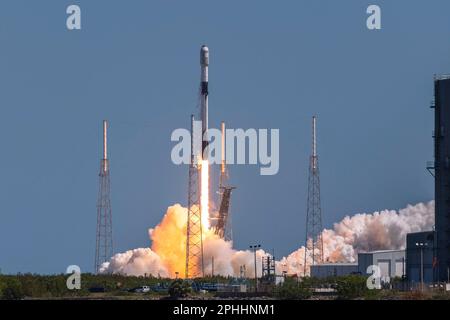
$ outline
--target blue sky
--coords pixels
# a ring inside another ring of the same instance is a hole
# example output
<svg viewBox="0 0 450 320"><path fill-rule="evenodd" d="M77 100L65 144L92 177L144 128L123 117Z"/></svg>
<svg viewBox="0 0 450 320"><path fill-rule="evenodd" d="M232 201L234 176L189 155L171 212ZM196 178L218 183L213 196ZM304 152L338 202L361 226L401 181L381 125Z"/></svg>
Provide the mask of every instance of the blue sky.
<svg viewBox="0 0 450 320"><path fill-rule="evenodd" d="M82 271L93 271L99 160L101 156L101 120L110 120L110 147L115 253L149 245L147 229L159 223L167 207L175 203L187 204L187 168L174 166L170 160L172 129L189 126L189 115L196 110L199 76L199 47L206 42L210 48L210 126L218 127L222 119L233 128L280 128L280 172L274 176L260 176L258 166L230 166L232 181L237 187L232 200L235 247L244 249L257 241L280 257L291 252L304 243L308 160L310 149L310 124L313 113L318 116L318 147L321 176L323 219L324 227L330 227L345 215L387 209L398 209L419 202L433 199L433 180L425 168L426 160L432 160L432 140L433 112L429 108L433 85L433 74L450 72L450 3L446 1L225 1L55 1L34 1L5 0L0 3L0 265L2 272L60 273L70 264L80 265ZM382 31L369 31L366 27L366 9L369 4L379 4L382 10ZM66 6L79 4L82 11L82 31L66 30Z"/></svg>

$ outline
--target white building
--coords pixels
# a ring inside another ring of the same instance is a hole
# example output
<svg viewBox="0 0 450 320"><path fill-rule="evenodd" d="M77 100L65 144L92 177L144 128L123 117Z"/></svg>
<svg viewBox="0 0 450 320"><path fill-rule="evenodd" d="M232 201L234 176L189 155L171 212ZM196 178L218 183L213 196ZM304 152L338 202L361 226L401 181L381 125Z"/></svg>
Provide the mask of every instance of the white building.
<svg viewBox="0 0 450 320"><path fill-rule="evenodd" d="M376 251L358 254L358 272L363 275L367 275L367 268L371 265L375 265L379 267L381 274L381 278L390 277L388 278L401 277L406 274L406 267L405 250L382 250L380 251Z"/></svg>
<svg viewBox="0 0 450 320"><path fill-rule="evenodd" d="M311 266L311 277L323 278L335 276L344 276L354 274L367 275L372 275L373 271L368 274L367 270L369 266L374 265L380 267L380 275L382 279L391 279L397 277L403 277L406 273L406 267L405 250L379 250L381 251L376 251L358 254L358 263L325 263Z"/></svg>

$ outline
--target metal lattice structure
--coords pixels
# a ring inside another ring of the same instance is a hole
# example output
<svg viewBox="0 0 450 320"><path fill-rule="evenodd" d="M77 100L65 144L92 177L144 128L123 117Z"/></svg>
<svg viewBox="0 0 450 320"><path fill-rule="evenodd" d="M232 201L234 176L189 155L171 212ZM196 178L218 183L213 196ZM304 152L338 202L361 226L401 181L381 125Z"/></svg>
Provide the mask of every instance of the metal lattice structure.
<svg viewBox="0 0 450 320"><path fill-rule="evenodd" d="M320 197L320 184L316 137L316 117L313 115L312 122L312 153L310 157L309 166L308 194L307 203L306 234L305 248L304 265L304 276L306 274L309 266L324 262L323 251L322 226L322 217ZM308 256L311 259L311 263L308 263Z"/></svg>
<svg viewBox="0 0 450 320"><path fill-rule="evenodd" d="M112 218L110 194L110 171L109 160L107 154L107 130L108 124L105 119L103 122L103 159L101 159L99 177L99 188L97 206L97 218L96 241L95 268L95 273L99 272L101 265L112 257L113 251L112 226Z"/></svg>
<svg viewBox="0 0 450 320"><path fill-rule="evenodd" d="M275 257L272 255L267 255L264 257L262 257L262 272L261 281L266 284L275 284L276 282L276 268Z"/></svg>
<svg viewBox="0 0 450 320"><path fill-rule="evenodd" d="M194 151L194 116L191 114L191 162L189 166L188 204L187 230L186 247L185 279L199 277L204 275L203 249L202 229L200 203L200 166L197 161Z"/></svg>
<svg viewBox="0 0 450 320"><path fill-rule="evenodd" d="M219 210L219 214L215 228L215 234L220 235L218 236L228 241L232 241L232 235L230 219L229 214L231 195L232 190L236 187L224 186L221 189L221 198Z"/></svg>
<svg viewBox="0 0 450 320"><path fill-rule="evenodd" d="M226 165L225 154L225 124L223 121L221 124L221 157L222 155L221 164L221 171L219 181L219 190L220 198L219 203L220 203L218 215L216 224L214 230L215 234L227 241L233 241L232 230L232 226L230 208L231 195L232 191L236 187L229 186L227 182L229 177L228 172Z"/></svg>

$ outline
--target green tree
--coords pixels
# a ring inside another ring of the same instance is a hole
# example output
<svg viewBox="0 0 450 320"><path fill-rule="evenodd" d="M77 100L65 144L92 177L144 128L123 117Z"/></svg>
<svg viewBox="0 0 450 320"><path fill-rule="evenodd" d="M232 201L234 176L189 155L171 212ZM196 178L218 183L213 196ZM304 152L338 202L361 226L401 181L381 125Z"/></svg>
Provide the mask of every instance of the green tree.
<svg viewBox="0 0 450 320"><path fill-rule="evenodd" d="M176 279L178 280L173 281L170 286L169 289L169 295L173 298L178 298L187 296L187 295L191 290L189 283L180 279Z"/></svg>
<svg viewBox="0 0 450 320"><path fill-rule="evenodd" d="M356 275L345 276L336 278L336 289L339 299L347 299L362 298L366 296L369 292L366 282L367 278L362 276Z"/></svg>
<svg viewBox="0 0 450 320"><path fill-rule="evenodd" d="M311 295L311 291L309 287L305 283L299 282L295 279L291 278L286 278L284 282L276 287L275 292L275 296L281 299L287 299L291 300L298 299L308 299Z"/></svg>
<svg viewBox="0 0 450 320"><path fill-rule="evenodd" d="M3 286L1 299L11 300L18 300L24 298L24 293L21 282L16 278L10 277L9 276L6 280L4 285Z"/></svg>

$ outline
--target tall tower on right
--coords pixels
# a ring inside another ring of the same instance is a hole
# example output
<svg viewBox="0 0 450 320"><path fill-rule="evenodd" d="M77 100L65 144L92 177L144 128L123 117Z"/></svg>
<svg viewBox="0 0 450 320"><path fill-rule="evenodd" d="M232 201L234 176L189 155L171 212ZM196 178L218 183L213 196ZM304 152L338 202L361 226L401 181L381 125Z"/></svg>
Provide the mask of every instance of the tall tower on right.
<svg viewBox="0 0 450 320"><path fill-rule="evenodd" d="M313 116L312 121L312 153L310 157L309 166L308 196L307 201L306 237L305 245L304 266L304 276L307 276L308 267L323 262L323 250L322 227L322 218L320 196L320 184L318 158L317 152L316 129L316 116Z"/></svg>
<svg viewBox="0 0 450 320"><path fill-rule="evenodd" d="M446 281L447 279L450 266L450 76L436 76L434 80L434 89L435 101L434 105L435 111L434 150L435 161L434 165L435 181L435 217L436 247L435 249L437 261L435 268L438 269L436 273L438 281Z"/></svg>

